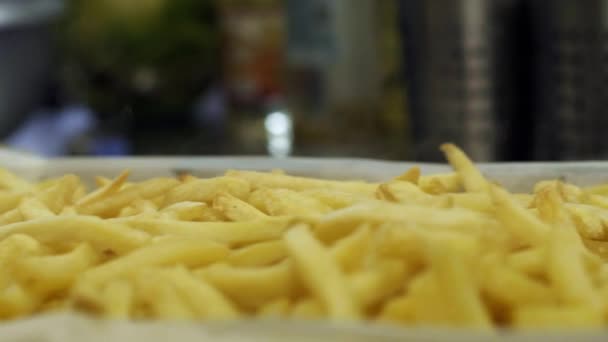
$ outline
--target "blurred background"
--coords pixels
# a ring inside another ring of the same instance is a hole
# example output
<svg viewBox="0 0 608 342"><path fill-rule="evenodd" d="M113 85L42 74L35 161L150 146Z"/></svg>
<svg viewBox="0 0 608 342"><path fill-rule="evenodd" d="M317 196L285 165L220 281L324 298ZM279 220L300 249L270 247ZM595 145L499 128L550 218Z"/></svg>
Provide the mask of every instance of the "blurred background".
<svg viewBox="0 0 608 342"><path fill-rule="evenodd" d="M76 155L245 155L351 157L429 161L442 161L437 145L448 140L459 144L478 161L576 160L607 158L608 93L608 0L121 0L0 0L0 140L10 147L49 156Z"/></svg>

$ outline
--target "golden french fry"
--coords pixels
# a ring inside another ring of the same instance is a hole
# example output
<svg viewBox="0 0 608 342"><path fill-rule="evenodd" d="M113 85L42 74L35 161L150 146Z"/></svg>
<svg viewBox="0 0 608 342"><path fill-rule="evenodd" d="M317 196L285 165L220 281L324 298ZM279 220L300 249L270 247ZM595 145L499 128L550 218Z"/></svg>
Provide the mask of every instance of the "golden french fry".
<svg viewBox="0 0 608 342"><path fill-rule="evenodd" d="M24 220L24 218L19 208L15 208L15 209L10 210L0 215L0 227L4 225L12 224L13 223L20 222Z"/></svg>
<svg viewBox="0 0 608 342"><path fill-rule="evenodd" d="M288 231L285 235L285 240L289 253L296 263L298 271L305 285L315 296L321 300L327 310L329 318L334 320L353 319L359 318L361 314L356 302L352 295L346 291L347 287L347 280L337 264L331 257L330 253L319 241L314 238L307 225L303 224L299 224Z"/></svg>
<svg viewBox="0 0 608 342"><path fill-rule="evenodd" d="M124 170L113 180L109 180L107 183L103 182L101 187L79 199L75 204L76 207L84 207L118 192L126 181L129 176L130 172L129 170Z"/></svg>
<svg viewBox="0 0 608 342"><path fill-rule="evenodd" d="M287 255L287 253L284 242L281 240L274 241L262 242L253 244L234 251L228 256L227 261L230 265L240 267L256 267L269 265L285 259Z"/></svg>
<svg viewBox="0 0 608 342"><path fill-rule="evenodd" d="M585 269L583 252L580 246L580 240L575 232L571 232L569 227L557 226L551 232L548 247L548 253L547 268L548 276L555 290L560 301L569 305L580 306L592 306L598 304L598 294L592 283L592 281Z"/></svg>
<svg viewBox="0 0 608 342"><path fill-rule="evenodd" d="M545 284L520 271L517 271L507 266L496 260L495 260L484 265L483 272L484 276L480 278L482 289L489 297L498 302L511 308L521 307L528 305L551 305L556 303L556 299L550 288Z"/></svg>
<svg viewBox="0 0 608 342"><path fill-rule="evenodd" d="M409 169L404 173L396 177L395 178L394 180L410 182L410 183L417 184L421 176L421 171L419 167L415 166Z"/></svg>
<svg viewBox="0 0 608 342"><path fill-rule="evenodd" d="M439 194L460 192L462 188L462 181L460 175L457 173L447 173L443 174L437 174L425 176L421 176L418 181L418 185L420 189L430 194Z"/></svg>
<svg viewBox="0 0 608 342"><path fill-rule="evenodd" d="M120 258L115 259L106 263L90 269L83 273L80 281L98 284L106 282L114 278L123 276L146 267L163 266L182 264L190 266L202 266L223 259L229 252L227 248L223 245L206 240L189 238L172 238L155 243L138 249Z"/></svg>
<svg viewBox="0 0 608 342"><path fill-rule="evenodd" d="M355 193L352 193L340 190L335 190L319 188L314 188L301 191L301 193L307 196L314 198L328 206L334 209L341 209L346 207L351 206L357 203L366 200L371 199L374 197Z"/></svg>
<svg viewBox="0 0 608 342"><path fill-rule="evenodd" d="M184 298L197 316L207 319L219 320L235 318L239 316L238 310L221 292L199 277L197 278L191 274L188 270L183 267L179 267L165 271L163 274L174 287L179 295Z"/></svg>
<svg viewBox="0 0 608 342"><path fill-rule="evenodd" d="M331 255L344 272L350 272L361 266L362 263L365 256L367 244L372 237L372 232L369 225L363 225L348 236L336 242L330 251Z"/></svg>
<svg viewBox="0 0 608 342"><path fill-rule="evenodd" d="M584 204L573 204L569 203L564 207L569 214L569 216L575 224L580 235L584 238L598 240L606 240L608 237L608 210Z"/></svg>
<svg viewBox="0 0 608 342"><path fill-rule="evenodd" d="M265 212L273 216L306 216L323 214L331 211L331 208L315 198L307 196L302 193L287 189L259 189L255 191L256 195L262 197L262 207Z"/></svg>
<svg viewBox="0 0 608 342"><path fill-rule="evenodd" d="M432 267L432 271L435 275L448 311L453 315L452 318L461 325L486 329L491 327L491 321L488 313L482 302L477 284L471 275L470 267L466 258L449 243L442 243L432 242L428 245Z"/></svg>
<svg viewBox="0 0 608 342"><path fill-rule="evenodd" d="M203 238L232 245L239 245L279 239L287 228L291 220L288 218L270 218L262 220L239 222L197 222L173 221L135 217L133 218L120 219L119 222L154 235L161 235L166 234L184 237Z"/></svg>
<svg viewBox="0 0 608 342"><path fill-rule="evenodd" d="M17 208L21 201L25 195L24 193L2 192L0 192L0 214L3 214L13 209Z"/></svg>
<svg viewBox="0 0 608 342"><path fill-rule="evenodd" d="M449 202L446 197L433 196L423 191L416 185L412 183L403 181L392 181L392 182L380 184L377 193L377 198L393 202L404 204L411 204L441 207L448 207Z"/></svg>
<svg viewBox="0 0 608 342"><path fill-rule="evenodd" d="M89 215L94 215L102 217L108 217L118 214L121 209L139 199L149 199L165 193L179 184L177 180L166 178L157 178L142 182L122 190L114 195L85 205L77 206L77 210L82 214Z"/></svg>
<svg viewBox="0 0 608 342"><path fill-rule="evenodd" d="M77 176L68 174L58 179L55 184L47 189L36 194L36 197L47 207L54 213L58 214L64 206L71 205L73 202L75 192L81 185L80 179Z"/></svg>
<svg viewBox="0 0 608 342"><path fill-rule="evenodd" d="M448 209L427 207L420 205L401 205L378 201L374 202L370 201L332 212L320 218L319 222L315 229L315 233L324 241L333 241L351 232L359 223L366 222L377 224L391 222L405 223L427 227L440 227L448 229L471 231L478 231L497 224L490 216L477 212L460 208L452 208Z"/></svg>
<svg viewBox="0 0 608 342"><path fill-rule="evenodd" d="M94 251L87 243L80 245L70 252L65 254L48 256L31 256L19 259L15 264L14 274L21 282L27 288L43 297L68 288L80 273L91 267L97 263L98 257Z"/></svg>
<svg viewBox="0 0 608 342"><path fill-rule="evenodd" d="M215 213L206 203L185 201L186 202L179 202L171 205L161 210L161 217L175 220L186 221L216 221L220 220ZM214 215L213 219L209 219L210 214Z"/></svg>
<svg viewBox="0 0 608 342"><path fill-rule="evenodd" d="M33 185L27 181L19 177L13 173L5 169L0 168L0 188L1 188L16 192L27 192L33 189Z"/></svg>
<svg viewBox="0 0 608 342"><path fill-rule="evenodd" d="M25 316L31 314L39 304L40 300L23 289L19 284L14 283L0 290L0 318L15 318Z"/></svg>
<svg viewBox="0 0 608 342"><path fill-rule="evenodd" d="M353 181L333 181L310 178L250 171L231 170L226 172L226 176L235 177L246 180L251 184L253 188L272 188L287 189L297 191L301 191L313 188L319 188L357 193L372 196L375 192L377 185L369 183Z"/></svg>
<svg viewBox="0 0 608 342"><path fill-rule="evenodd" d="M465 190L469 192L486 192L488 189L488 182L478 169L474 165L470 159L459 148L452 144L442 144L441 148L450 164L460 176Z"/></svg>
<svg viewBox="0 0 608 342"><path fill-rule="evenodd" d="M232 221L245 221L258 219L262 219L268 217L264 213L248 203L228 193L219 193L213 200L213 208L224 215L227 218Z"/></svg>
<svg viewBox="0 0 608 342"><path fill-rule="evenodd" d="M447 308L436 278L434 273L429 271L425 271L418 275L410 282L406 293L390 300L384 305L380 314L380 320L385 321L406 323L409 324L423 324L426 322L431 322L442 325L453 324L453 318Z"/></svg>
<svg viewBox="0 0 608 342"><path fill-rule="evenodd" d="M219 193L228 193L238 198L244 198L249 194L250 190L249 183L245 180L233 177L217 177L208 179L200 179L185 183L179 185L167 192L165 200L165 206L184 201L211 202Z"/></svg>
<svg viewBox="0 0 608 342"><path fill-rule="evenodd" d="M134 281L136 290L135 293L135 303L145 308L146 313L152 317L156 317L169 320L185 320L194 318L195 315L186 302L185 299L179 296L174 286L155 269L146 268L135 273Z"/></svg>
<svg viewBox="0 0 608 342"><path fill-rule="evenodd" d="M368 270L360 271L349 276L349 281L351 290L358 303L361 308L369 308L378 304L390 296L394 295L403 288L407 276L410 271L404 262L400 260L395 260L387 259Z"/></svg>
<svg viewBox="0 0 608 342"><path fill-rule="evenodd" d="M117 254L123 254L136 248L144 244L149 238L148 234L132 229L123 225L102 220L97 218L78 216L74 217L64 216L57 216L55 217L47 217L31 221L21 222L5 225L0 228L0 240L15 234L22 234L29 235L41 242L47 244L51 244L60 248L69 247L81 242L86 242L90 243L92 247L99 251L106 252L110 251Z"/></svg>
<svg viewBox="0 0 608 342"><path fill-rule="evenodd" d="M102 295L103 311L103 315L108 318L115 319L127 319L131 317L132 311L134 293L133 288L129 282L119 279L110 282L104 289Z"/></svg>
<svg viewBox="0 0 608 342"><path fill-rule="evenodd" d="M35 197L31 197L23 199L21 203L18 207L22 217L26 220L31 220L39 218L52 217L56 215L43 203Z"/></svg>
<svg viewBox="0 0 608 342"><path fill-rule="evenodd" d="M497 186L490 186L492 198L496 207L496 215L506 229L518 240L524 243L536 246L542 244L547 238L550 228L544 223L525 208L520 205L511 197L507 191Z"/></svg>
<svg viewBox="0 0 608 342"><path fill-rule="evenodd" d="M533 277L544 277L546 274L545 264L546 260L546 249L541 247L530 248L515 252L509 255L506 259L507 266Z"/></svg>
<svg viewBox="0 0 608 342"><path fill-rule="evenodd" d="M218 263L196 272L197 274L214 286L218 288L238 304L246 308L252 309L256 309L274 300L285 297L292 297L298 289L296 282L296 275L291 261L285 261L272 266L256 268L238 268L225 264Z"/></svg>

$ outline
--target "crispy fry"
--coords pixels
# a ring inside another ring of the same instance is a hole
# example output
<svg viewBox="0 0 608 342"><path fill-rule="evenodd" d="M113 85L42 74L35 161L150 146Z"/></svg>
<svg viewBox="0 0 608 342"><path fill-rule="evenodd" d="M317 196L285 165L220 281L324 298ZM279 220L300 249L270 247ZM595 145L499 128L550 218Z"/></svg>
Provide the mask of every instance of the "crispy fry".
<svg viewBox="0 0 608 342"><path fill-rule="evenodd" d="M300 224L286 233L285 238L288 250L295 262L302 278L307 287L321 300L327 309L330 319L356 319L360 317L360 312L355 300L347 291L343 290L347 288L347 282L345 277L335 262L331 259L329 251L320 244L313 236L306 225Z"/></svg>
<svg viewBox="0 0 608 342"><path fill-rule="evenodd" d="M94 215L104 217L115 215L120 211L120 209L132 203L138 199L147 199L155 197L166 192L175 187L179 183L173 179L158 178L142 182L122 190L114 195L89 204L83 205L78 207L79 212L86 215Z"/></svg>
<svg viewBox="0 0 608 342"><path fill-rule="evenodd" d="M287 257L287 253L284 242L281 239L276 241L270 241L253 244L235 251L231 253L227 260L232 266L243 267L256 267L269 265L282 260Z"/></svg>
<svg viewBox="0 0 608 342"><path fill-rule="evenodd" d="M96 218L79 216L75 217L58 216L54 217L43 218L31 221L14 223L0 227L0 239L16 234L23 234L32 236L42 243L53 244L62 248L66 246L70 246L75 243L84 242L90 243L92 247L99 251L106 251L110 250L118 254L123 254L143 245L147 240L149 236L141 231L134 230L120 224L108 222Z"/></svg>
<svg viewBox="0 0 608 342"><path fill-rule="evenodd" d="M268 303L281 298L293 296L297 292L296 276L291 261L285 261L272 266L256 268L238 268L230 266L226 264L216 264L197 272L198 275L225 293L237 303L245 308L256 309ZM245 287L248 291L242 291Z"/></svg>
<svg viewBox="0 0 608 342"><path fill-rule="evenodd" d="M233 177L218 177L209 179L201 179L181 184L172 189L166 194L165 205L166 206L179 202L187 201L210 202L220 193L228 193L238 198L244 198L249 194L250 188L249 183L245 180Z"/></svg>
<svg viewBox="0 0 608 342"><path fill-rule="evenodd" d="M228 193L219 193L213 200L213 208L221 213L231 221L245 221L265 218L267 215L248 203Z"/></svg>
<svg viewBox="0 0 608 342"><path fill-rule="evenodd" d="M478 169L474 165L470 159L459 148L452 144L442 144L441 148L449 162L460 176L465 190L469 192L484 192L488 190L488 182Z"/></svg>

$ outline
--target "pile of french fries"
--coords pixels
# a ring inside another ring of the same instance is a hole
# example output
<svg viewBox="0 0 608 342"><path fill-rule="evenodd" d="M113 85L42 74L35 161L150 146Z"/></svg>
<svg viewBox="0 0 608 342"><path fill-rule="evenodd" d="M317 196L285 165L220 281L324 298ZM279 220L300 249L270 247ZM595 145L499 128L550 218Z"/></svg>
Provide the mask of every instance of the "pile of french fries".
<svg viewBox="0 0 608 342"><path fill-rule="evenodd" d="M82 181L73 174L32 184L4 170L0 174L0 318L11 319L60 310L71 310L111 319L182 319L219 320L258 317L344 321L364 320L412 325L460 326L483 329L557 327L590 328L608 324L608 185L582 188L556 180L540 181L530 194L511 193L485 178L461 150L448 143L441 147L455 172L423 176L417 167L383 183L325 180L290 176L280 172L229 171L222 177L202 179L187 175L178 179L158 178L131 184L125 171L114 179L97 178L97 189L87 193Z"/></svg>

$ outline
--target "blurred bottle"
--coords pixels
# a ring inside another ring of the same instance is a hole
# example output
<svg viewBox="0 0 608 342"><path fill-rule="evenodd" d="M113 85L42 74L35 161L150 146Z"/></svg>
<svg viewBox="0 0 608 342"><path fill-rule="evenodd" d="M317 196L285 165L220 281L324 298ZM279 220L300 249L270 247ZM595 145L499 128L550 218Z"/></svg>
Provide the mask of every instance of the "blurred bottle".
<svg viewBox="0 0 608 342"><path fill-rule="evenodd" d="M287 29L286 90L288 110L294 119L295 141L295 152L301 154L346 155L351 156L385 158L400 158L405 152L405 139L393 138L404 133L403 91L399 76L399 56L396 19L395 1L353 0L311 0L307 1L287 0Z"/></svg>
<svg viewBox="0 0 608 342"><path fill-rule="evenodd" d="M267 136L264 124L265 116L277 110L275 102L282 97L283 90L282 73L284 57L284 42L285 30L283 1L279 0L219 0L220 20L223 37L223 83L227 93L230 115L231 153L265 154L267 150Z"/></svg>
<svg viewBox="0 0 608 342"><path fill-rule="evenodd" d="M516 27L515 14L518 0L413 0L400 2L407 69L407 78L413 140L414 158L419 160L440 161L442 157L437 148L442 142L451 141L461 145L474 159L482 161L498 160L510 157L508 137L513 137L513 115L517 115L518 107L516 91L518 64L517 43L510 37Z"/></svg>
<svg viewBox="0 0 608 342"><path fill-rule="evenodd" d="M536 98L534 110L538 116L538 123L536 131L535 158L543 160L561 160L604 159L608 158L608 142L605 131L608 124L606 86L608 79L608 47L607 43L608 31L608 0L572 1L563 0L547 1L535 0L530 2L535 31L535 42L538 52L535 62L535 88Z"/></svg>

